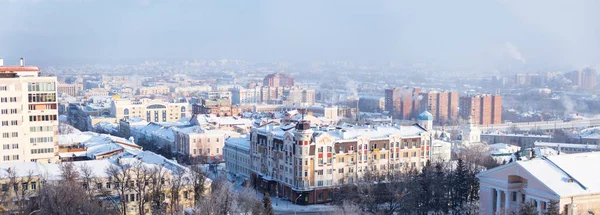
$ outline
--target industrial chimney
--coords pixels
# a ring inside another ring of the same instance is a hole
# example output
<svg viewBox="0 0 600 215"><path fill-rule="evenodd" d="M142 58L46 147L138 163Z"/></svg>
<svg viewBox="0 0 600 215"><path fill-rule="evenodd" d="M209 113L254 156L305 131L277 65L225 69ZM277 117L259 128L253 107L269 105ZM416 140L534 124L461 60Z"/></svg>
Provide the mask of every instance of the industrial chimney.
<svg viewBox="0 0 600 215"><path fill-rule="evenodd" d="M22 58L20 58L20 66L23 67L24 65L24 59Z"/></svg>
<svg viewBox="0 0 600 215"><path fill-rule="evenodd" d="M4 66L3 63L4 62L2 58L0 58L0 66Z"/></svg>

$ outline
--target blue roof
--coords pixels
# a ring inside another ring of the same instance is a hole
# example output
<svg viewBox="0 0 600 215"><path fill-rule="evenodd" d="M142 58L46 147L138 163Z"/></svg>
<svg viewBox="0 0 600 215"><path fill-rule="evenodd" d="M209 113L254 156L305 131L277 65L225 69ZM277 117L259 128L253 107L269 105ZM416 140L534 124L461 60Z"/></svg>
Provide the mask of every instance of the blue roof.
<svg viewBox="0 0 600 215"><path fill-rule="evenodd" d="M425 111L418 116L418 120L433 120L433 116L430 112L426 111Z"/></svg>

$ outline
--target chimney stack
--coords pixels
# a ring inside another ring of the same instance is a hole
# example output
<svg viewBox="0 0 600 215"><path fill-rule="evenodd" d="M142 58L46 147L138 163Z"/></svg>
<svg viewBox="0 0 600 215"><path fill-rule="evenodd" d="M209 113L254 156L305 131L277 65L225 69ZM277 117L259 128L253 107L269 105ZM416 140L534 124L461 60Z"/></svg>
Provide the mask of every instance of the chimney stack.
<svg viewBox="0 0 600 215"><path fill-rule="evenodd" d="M2 58L0 58L0 66L4 66L3 62L4 62Z"/></svg>
<svg viewBox="0 0 600 215"><path fill-rule="evenodd" d="M20 58L20 66L23 67L24 65L24 59L22 58Z"/></svg>

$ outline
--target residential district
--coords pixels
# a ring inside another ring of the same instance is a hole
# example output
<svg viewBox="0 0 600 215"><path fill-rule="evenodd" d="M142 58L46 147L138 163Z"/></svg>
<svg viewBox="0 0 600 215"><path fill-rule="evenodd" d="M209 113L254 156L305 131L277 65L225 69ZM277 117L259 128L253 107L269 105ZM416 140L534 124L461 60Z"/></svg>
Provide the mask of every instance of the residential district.
<svg viewBox="0 0 600 215"><path fill-rule="evenodd" d="M30 214L51 207L60 207L60 199L80 193L73 214L88 210L87 202L93 202L98 214L260 214L257 208L242 208L242 197L258 198L260 208L265 198L273 213L359 214L600 214L600 157L600 130L597 72L592 68L581 68L563 72L523 73L512 71L491 76L479 75L432 75L436 69L421 65L359 65L347 62L300 64L261 64L235 60L169 62L147 62L135 65L62 67L41 68L28 65L24 59L0 59L0 154L1 212L7 214ZM223 200L223 186L240 195ZM71 189L59 186L72 183Z"/></svg>

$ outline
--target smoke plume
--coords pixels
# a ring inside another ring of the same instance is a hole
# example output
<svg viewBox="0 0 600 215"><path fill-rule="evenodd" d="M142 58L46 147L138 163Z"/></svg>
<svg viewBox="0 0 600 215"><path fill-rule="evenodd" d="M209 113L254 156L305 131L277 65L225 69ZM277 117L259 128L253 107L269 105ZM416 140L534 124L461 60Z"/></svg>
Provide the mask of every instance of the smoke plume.
<svg viewBox="0 0 600 215"><path fill-rule="evenodd" d="M509 42L506 42L505 45L509 55L515 59L520 61L524 64L526 63L525 59L524 59L519 51L516 46Z"/></svg>

